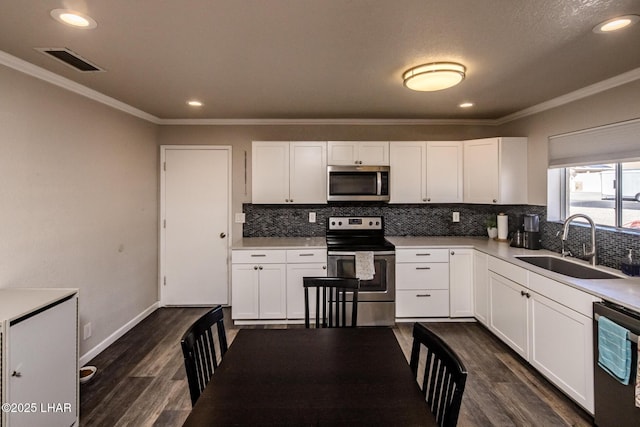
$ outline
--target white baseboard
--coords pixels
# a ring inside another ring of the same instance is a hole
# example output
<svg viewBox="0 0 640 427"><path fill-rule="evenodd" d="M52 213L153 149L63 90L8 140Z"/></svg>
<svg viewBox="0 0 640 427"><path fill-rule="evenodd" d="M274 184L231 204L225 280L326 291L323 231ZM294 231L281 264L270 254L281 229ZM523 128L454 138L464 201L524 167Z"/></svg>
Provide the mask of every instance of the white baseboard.
<svg viewBox="0 0 640 427"><path fill-rule="evenodd" d="M134 327L157 309L159 308L159 302L156 302L128 322L96 346L91 349L79 358L79 364L80 367L84 366L91 360L99 354Z"/></svg>
<svg viewBox="0 0 640 427"><path fill-rule="evenodd" d="M411 322L430 323L445 323L450 322L452 323L477 322L476 318L471 317L449 318L437 318L396 318L395 321L397 323L407 323Z"/></svg>

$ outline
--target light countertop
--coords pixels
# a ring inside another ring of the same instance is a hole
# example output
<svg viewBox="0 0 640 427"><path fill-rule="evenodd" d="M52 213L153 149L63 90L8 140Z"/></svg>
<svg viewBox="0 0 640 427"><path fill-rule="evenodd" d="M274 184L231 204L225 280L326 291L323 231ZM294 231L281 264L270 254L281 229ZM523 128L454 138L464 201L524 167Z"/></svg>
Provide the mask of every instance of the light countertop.
<svg viewBox="0 0 640 427"><path fill-rule="evenodd" d="M531 272L544 276L608 301L621 305L640 313L640 278L629 277L617 270L599 265L595 268L606 272L621 276L621 279L579 279L552 272L517 259L518 255L549 255L559 257L557 253L546 250L531 250L511 247L508 242L500 242L485 237L425 236L408 237L404 236L386 236L387 240L394 244L397 249L405 249L431 247L462 248L475 249L523 268ZM325 237L257 237L255 238L243 238L234 242L232 249L237 250L266 249L326 249ZM569 258L570 260L589 265L587 262Z"/></svg>

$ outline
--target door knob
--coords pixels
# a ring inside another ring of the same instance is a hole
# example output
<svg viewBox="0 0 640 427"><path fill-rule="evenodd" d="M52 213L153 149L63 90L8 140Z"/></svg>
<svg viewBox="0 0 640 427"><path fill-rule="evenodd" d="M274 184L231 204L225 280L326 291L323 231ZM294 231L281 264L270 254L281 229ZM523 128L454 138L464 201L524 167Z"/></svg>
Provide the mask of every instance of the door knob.
<svg viewBox="0 0 640 427"><path fill-rule="evenodd" d="M220 233L220 238L222 239L226 237L226 234L223 232Z"/></svg>

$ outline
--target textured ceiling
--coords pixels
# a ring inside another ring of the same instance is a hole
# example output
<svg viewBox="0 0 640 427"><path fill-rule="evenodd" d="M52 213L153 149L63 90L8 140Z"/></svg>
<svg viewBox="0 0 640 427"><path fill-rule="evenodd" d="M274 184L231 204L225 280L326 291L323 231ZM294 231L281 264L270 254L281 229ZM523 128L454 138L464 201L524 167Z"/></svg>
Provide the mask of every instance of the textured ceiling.
<svg viewBox="0 0 640 427"><path fill-rule="evenodd" d="M111 0L107 1L53 0L5 0L0 3L0 50L70 79L162 119L199 118L240 119L496 119L640 67L640 24L615 34L595 34L591 30L595 24L618 15L640 13L639 0L290 0ZM400 74L408 68L423 62L456 61L467 65L467 78L455 88L429 93L413 92L403 87ZM108 71L101 73L81 74L33 49L44 47L66 47ZM49 16L50 9L66 7L87 13L99 23L95 30L78 30L61 25ZM196 111L185 104L188 98L199 98L205 105ZM464 100L477 104L472 110L462 110L456 106Z"/></svg>

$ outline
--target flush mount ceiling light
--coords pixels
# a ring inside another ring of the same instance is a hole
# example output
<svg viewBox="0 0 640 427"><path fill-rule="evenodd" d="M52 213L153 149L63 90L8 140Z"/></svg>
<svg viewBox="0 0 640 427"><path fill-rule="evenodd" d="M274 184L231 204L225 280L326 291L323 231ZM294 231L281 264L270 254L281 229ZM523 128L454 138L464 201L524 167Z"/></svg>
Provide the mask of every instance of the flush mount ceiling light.
<svg viewBox="0 0 640 427"><path fill-rule="evenodd" d="M93 29L97 27L97 24L95 20L89 16L78 12L67 9L53 9L50 13L53 19L66 25L71 26L75 28L86 29Z"/></svg>
<svg viewBox="0 0 640 427"><path fill-rule="evenodd" d="M203 106L203 103L201 101L195 100L190 100L186 102L188 103L187 104L192 107L199 107Z"/></svg>
<svg viewBox="0 0 640 427"><path fill-rule="evenodd" d="M474 103L470 102L464 102L458 105L460 106L458 107L463 108L469 108L474 106Z"/></svg>
<svg viewBox="0 0 640 427"><path fill-rule="evenodd" d="M439 62L435 63L423 64L412 68L406 71L403 75L404 86L410 89L418 91L439 91L459 84L465 77L466 67L460 64L449 62Z"/></svg>
<svg viewBox="0 0 640 427"><path fill-rule="evenodd" d="M593 28L593 32L598 33L608 33L616 31L630 26L636 23L640 20L640 16L636 15L625 15L608 20L601 23L597 25Z"/></svg>

